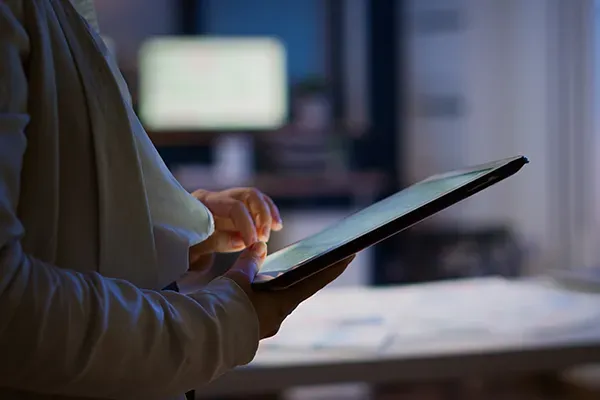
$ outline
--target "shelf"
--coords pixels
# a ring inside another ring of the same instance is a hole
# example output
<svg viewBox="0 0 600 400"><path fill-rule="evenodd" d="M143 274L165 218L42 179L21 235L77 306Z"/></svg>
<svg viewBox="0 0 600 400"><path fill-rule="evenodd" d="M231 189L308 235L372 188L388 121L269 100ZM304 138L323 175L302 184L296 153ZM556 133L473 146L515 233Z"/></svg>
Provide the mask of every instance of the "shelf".
<svg viewBox="0 0 600 400"><path fill-rule="evenodd" d="M294 177L271 174L262 174L257 176L254 180L254 186L267 193L275 197L321 197L336 196L371 197L375 196L380 192L386 181L386 176L378 172L351 172L349 173L341 174L318 176Z"/></svg>
<svg viewBox="0 0 600 400"><path fill-rule="evenodd" d="M289 176L277 174L262 173L247 181L234 185L254 187L274 198L301 199L336 197L346 197L370 199L370 201L380 193L389 182L386 174L376 171L366 171L362 172L351 172L328 175L310 176ZM200 188L215 191L227 189L230 185L225 185L217 180L214 176L205 171L194 176L189 174L185 177L176 176L187 190L191 191Z"/></svg>
<svg viewBox="0 0 600 400"><path fill-rule="evenodd" d="M162 132L148 132L148 135L156 147L194 146L208 146L212 144L216 136L220 134L220 132L208 131L200 132L202 131L164 131Z"/></svg>

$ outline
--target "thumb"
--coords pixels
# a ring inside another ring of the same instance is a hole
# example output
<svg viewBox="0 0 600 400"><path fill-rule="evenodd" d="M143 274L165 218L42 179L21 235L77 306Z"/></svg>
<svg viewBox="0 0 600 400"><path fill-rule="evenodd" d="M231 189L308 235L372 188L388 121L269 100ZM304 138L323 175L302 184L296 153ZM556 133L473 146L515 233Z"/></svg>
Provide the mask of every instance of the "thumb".
<svg viewBox="0 0 600 400"><path fill-rule="evenodd" d="M267 245L263 242L256 242L248 248L244 250L230 270L224 276L233 280L244 290L248 290L263 262L267 252Z"/></svg>

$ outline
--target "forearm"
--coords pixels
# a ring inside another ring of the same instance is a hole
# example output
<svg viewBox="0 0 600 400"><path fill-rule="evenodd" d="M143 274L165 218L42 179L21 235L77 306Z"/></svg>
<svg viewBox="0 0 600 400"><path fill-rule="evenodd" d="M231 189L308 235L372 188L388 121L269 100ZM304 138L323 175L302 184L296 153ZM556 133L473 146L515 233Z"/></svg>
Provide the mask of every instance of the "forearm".
<svg viewBox="0 0 600 400"><path fill-rule="evenodd" d="M96 274L81 274L41 262L23 251L20 240L27 234L18 216L23 160L27 147L28 103L39 99L29 99L28 76L25 70L30 43L26 30L19 18L24 1L0 2L0 387L66 395L114 398L166 397L205 383L234 366L246 363L253 357L258 341L258 323L252 306L241 289L229 280L217 280L201 291L189 296L170 292L143 291L127 282L106 278ZM30 205L43 207L45 199L40 198L39 204ZM79 270L90 270L89 266L80 266Z"/></svg>
<svg viewBox="0 0 600 400"><path fill-rule="evenodd" d="M17 242L4 247L0 254L0 364L0 386L54 394L116 398L160 397L178 394L209 381L235 366L249 362L254 355L258 342L258 324L252 307L242 290L229 280L218 280L190 297L172 292L141 291L127 282L103 278L97 274L86 275L60 269L43 263L23 254Z"/></svg>

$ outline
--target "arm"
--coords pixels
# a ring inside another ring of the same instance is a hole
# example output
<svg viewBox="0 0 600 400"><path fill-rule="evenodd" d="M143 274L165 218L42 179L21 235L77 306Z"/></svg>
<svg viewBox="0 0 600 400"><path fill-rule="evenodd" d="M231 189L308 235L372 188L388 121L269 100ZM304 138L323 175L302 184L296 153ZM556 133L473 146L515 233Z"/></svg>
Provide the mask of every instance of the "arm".
<svg viewBox="0 0 600 400"><path fill-rule="evenodd" d="M170 292L142 291L124 281L107 279L97 274L80 274L40 262L23 251L19 239L26 233L16 214L19 193L22 158L26 148L25 128L28 122L27 108L27 82L21 58L27 47L27 34L5 1L0 3L0 371L0 387L73 396L119 397L164 397L182 393L252 359L258 345L258 324L253 307L242 290L230 280L223 278L214 281L203 290L188 296Z"/></svg>

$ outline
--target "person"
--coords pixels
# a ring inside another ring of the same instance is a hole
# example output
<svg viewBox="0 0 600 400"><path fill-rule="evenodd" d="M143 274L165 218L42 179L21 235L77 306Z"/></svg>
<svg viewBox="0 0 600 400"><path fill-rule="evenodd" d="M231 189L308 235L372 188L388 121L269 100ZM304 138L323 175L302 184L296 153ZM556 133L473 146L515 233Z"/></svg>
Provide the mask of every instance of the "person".
<svg viewBox="0 0 600 400"><path fill-rule="evenodd" d="M182 398L184 392L209 382L233 368L252 361L260 340L275 334L284 319L302 302L341 274L351 260L346 260L290 289L274 293L252 291L250 286L265 256L270 232L283 227L278 211L269 196L249 187L215 192L200 190L191 194L182 189L161 160L134 113L125 83L96 30L90 0L3 0L0 7L0 398L20 399L69 398ZM182 293L172 284L187 273L202 277L213 253L244 251L227 274Z"/></svg>

